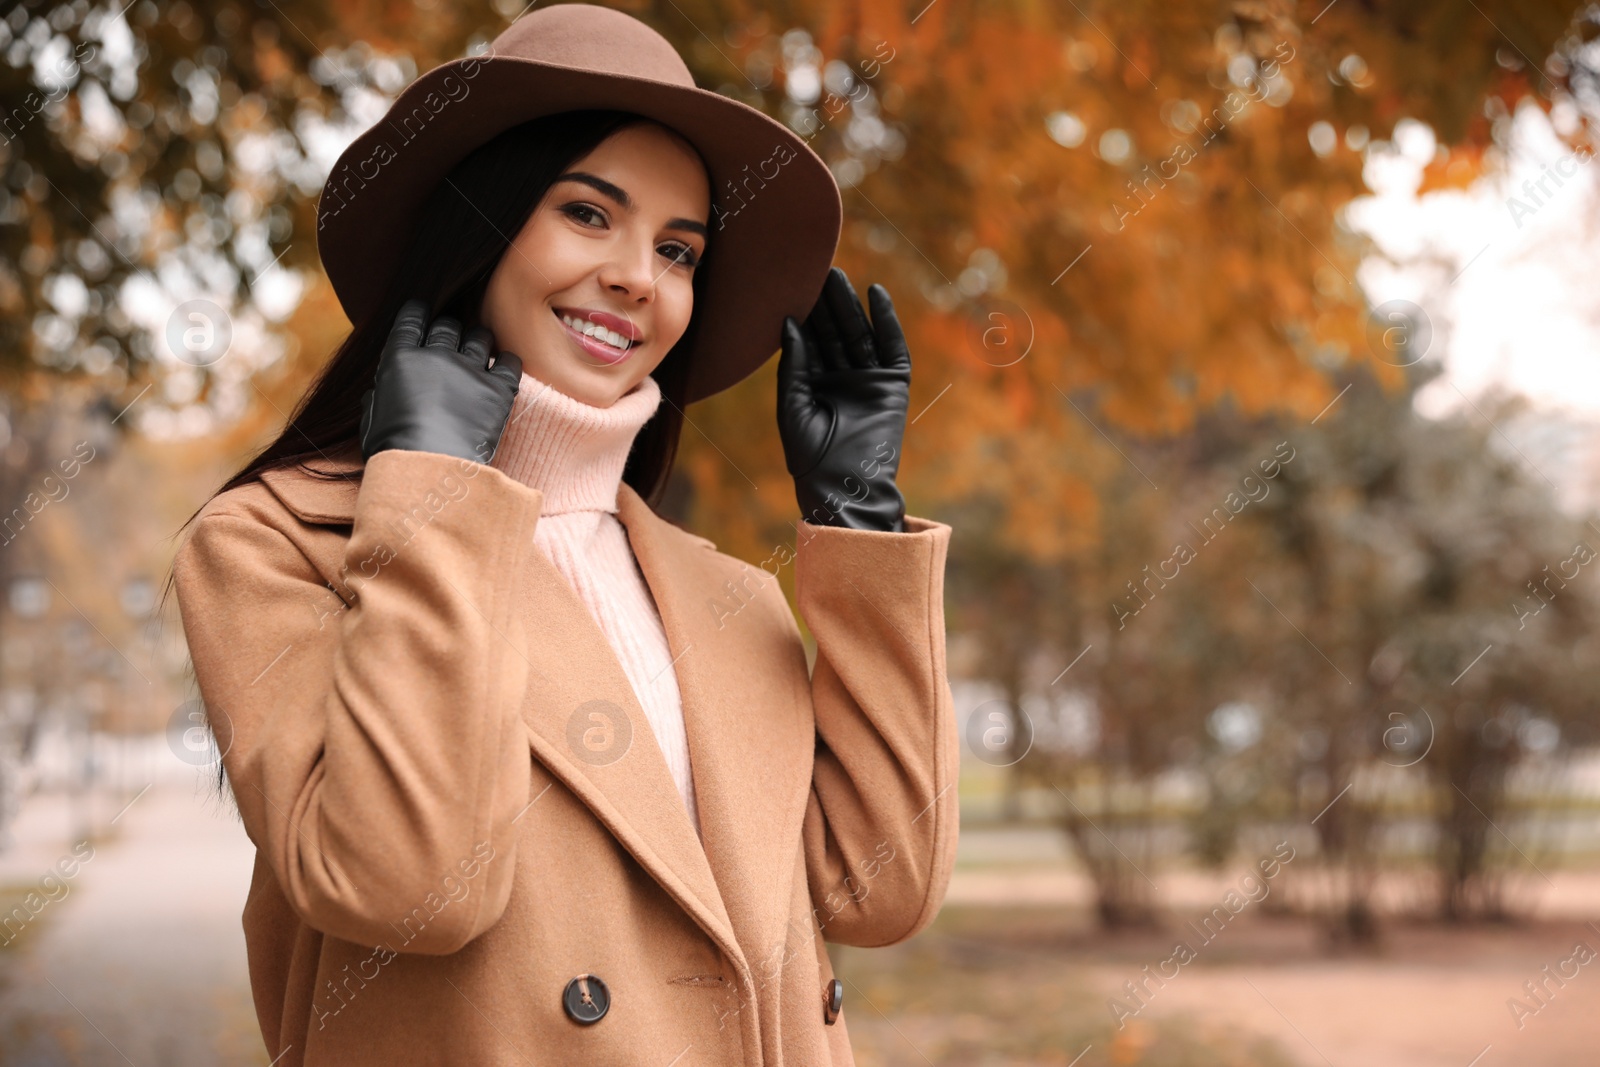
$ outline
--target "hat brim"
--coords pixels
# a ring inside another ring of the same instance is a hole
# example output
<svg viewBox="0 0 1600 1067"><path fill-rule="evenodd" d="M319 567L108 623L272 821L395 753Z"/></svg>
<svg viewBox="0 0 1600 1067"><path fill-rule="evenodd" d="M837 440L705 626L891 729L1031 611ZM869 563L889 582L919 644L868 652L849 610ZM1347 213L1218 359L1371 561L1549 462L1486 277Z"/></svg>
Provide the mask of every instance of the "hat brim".
<svg viewBox="0 0 1600 1067"><path fill-rule="evenodd" d="M409 85L382 119L348 146L332 169L318 206L318 247L324 268L347 316L357 324L375 312L410 241L414 216L435 186L471 151L509 128L542 116L573 110L616 109L640 114L675 130L696 147L706 163L712 191L724 211L711 220L688 376L686 403L705 398L744 380L778 350L784 316L804 320L819 297L837 247L843 215L839 188L826 164L790 128L742 102L699 88L512 57L488 56L454 60L433 69Z"/></svg>

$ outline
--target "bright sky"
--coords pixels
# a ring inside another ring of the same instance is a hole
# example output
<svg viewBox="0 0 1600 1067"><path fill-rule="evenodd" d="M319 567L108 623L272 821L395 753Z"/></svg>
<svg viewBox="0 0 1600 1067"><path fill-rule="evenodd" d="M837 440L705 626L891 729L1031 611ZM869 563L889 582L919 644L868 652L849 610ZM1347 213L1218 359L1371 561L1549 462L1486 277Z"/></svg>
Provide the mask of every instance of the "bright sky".
<svg viewBox="0 0 1600 1067"><path fill-rule="evenodd" d="M1600 159L1581 160L1557 135L1557 129L1572 129L1577 117L1568 109L1555 111L1554 123L1535 107L1525 105L1513 118L1508 162L1501 175L1479 181L1471 189L1416 196L1422 166L1437 151L1431 130L1417 122L1402 122L1391 147L1370 149L1364 175L1374 194L1352 203L1347 216L1352 226L1372 236L1382 252L1362 265L1358 280L1374 305L1399 298L1422 306L1434 326L1430 355L1442 358L1447 374L1418 396L1418 408L1428 415L1460 410L1497 385L1534 399L1539 410L1520 425L1501 427L1538 471L1560 486L1570 504L1595 495L1600 477L1600 243Z"/></svg>
<svg viewBox="0 0 1600 1067"><path fill-rule="evenodd" d="M1539 110L1528 105L1515 116L1508 174L1482 181L1466 192L1443 192L1415 197L1421 165L1435 150L1431 131L1412 122L1396 130L1397 153L1371 152L1365 174L1375 194L1350 206L1351 223L1372 236L1385 254L1402 262L1397 268L1374 258L1363 266L1360 281L1375 304L1394 298L1416 300L1435 319L1435 346L1445 357L1451 380L1471 396L1492 382L1506 383L1543 402L1600 416L1600 362L1592 358L1600 332L1600 291L1593 283L1599 266L1600 166L1574 157ZM1558 186L1545 168L1558 168L1573 173ZM1418 264L1435 256L1445 261L1430 267ZM1531 185L1543 177L1548 195ZM1429 401L1448 407L1441 397Z"/></svg>

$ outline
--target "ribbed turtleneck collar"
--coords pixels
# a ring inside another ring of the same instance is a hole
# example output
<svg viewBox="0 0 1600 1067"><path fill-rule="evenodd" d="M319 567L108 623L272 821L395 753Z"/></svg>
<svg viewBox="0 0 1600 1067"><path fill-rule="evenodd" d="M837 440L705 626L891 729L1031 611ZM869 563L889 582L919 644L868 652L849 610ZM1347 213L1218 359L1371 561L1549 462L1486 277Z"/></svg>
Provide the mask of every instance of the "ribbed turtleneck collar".
<svg viewBox="0 0 1600 1067"><path fill-rule="evenodd" d="M568 396L524 371L510 418L490 466L543 493L542 515L596 510L614 513L618 510L617 496L628 454L639 431L656 411L662 398L658 383L649 375L609 407L595 407Z"/></svg>

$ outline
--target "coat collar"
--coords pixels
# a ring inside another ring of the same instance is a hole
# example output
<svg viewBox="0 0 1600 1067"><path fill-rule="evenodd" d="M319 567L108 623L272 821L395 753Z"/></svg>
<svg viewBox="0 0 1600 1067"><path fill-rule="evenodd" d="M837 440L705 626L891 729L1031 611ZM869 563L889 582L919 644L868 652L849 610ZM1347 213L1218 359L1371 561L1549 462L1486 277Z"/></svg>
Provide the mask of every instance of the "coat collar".
<svg viewBox="0 0 1600 1067"><path fill-rule="evenodd" d="M804 654L791 615L778 583L763 571L745 567L745 591L728 595L737 568L708 541L660 517L630 485L619 484L618 515L662 619L678 679L704 841L697 836L624 670L592 615L542 551L528 554L532 571L525 652L531 664L530 685L540 688L523 708L534 753L608 828L638 861L743 969L750 967L745 950L767 952L787 937L789 879L809 796L816 737L808 701L793 680L805 677ZM260 478L288 509L308 523L352 524L360 481L325 481L291 468L264 472ZM625 709L634 733L629 752L612 764L597 765L575 757L569 734L572 707L599 698ZM762 613L743 607L753 579L757 597L773 597L789 622L787 629L757 622ZM352 447L311 463L318 470L349 474L365 465ZM592 677L573 678L573 663L597 664ZM752 682L751 671L776 681L766 688ZM727 619L730 604L743 618Z"/></svg>

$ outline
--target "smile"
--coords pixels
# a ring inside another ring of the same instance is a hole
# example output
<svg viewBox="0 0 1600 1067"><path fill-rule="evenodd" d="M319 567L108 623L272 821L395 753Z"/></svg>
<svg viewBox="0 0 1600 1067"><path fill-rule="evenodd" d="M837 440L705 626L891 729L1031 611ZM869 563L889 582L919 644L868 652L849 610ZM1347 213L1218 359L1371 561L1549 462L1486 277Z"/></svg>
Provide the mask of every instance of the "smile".
<svg viewBox="0 0 1600 1067"><path fill-rule="evenodd" d="M606 364L614 365L626 359L631 351L642 342L592 322L588 322L554 308L553 313L562 324L567 333L583 352Z"/></svg>

